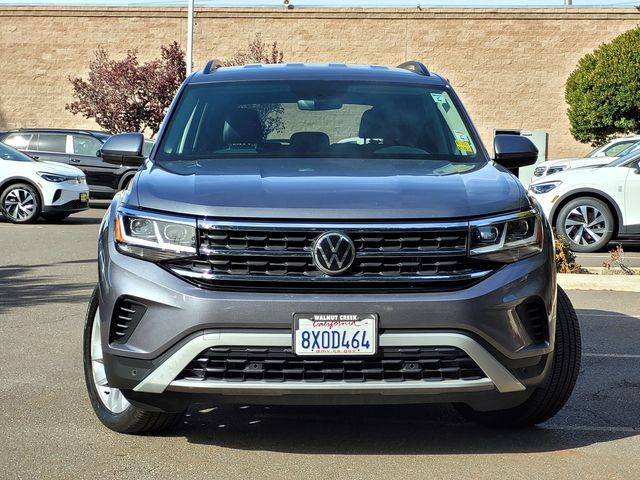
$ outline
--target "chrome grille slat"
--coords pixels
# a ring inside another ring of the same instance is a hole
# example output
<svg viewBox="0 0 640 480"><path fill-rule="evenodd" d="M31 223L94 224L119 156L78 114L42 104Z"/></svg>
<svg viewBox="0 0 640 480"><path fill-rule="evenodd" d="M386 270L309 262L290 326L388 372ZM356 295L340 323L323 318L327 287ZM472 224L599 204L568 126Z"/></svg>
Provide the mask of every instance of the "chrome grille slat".
<svg viewBox="0 0 640 480"><path fill-rule="evenodd" d="M388 285L392 288L414 288L418 284L431 285L442 284L446 288L474 281L491 273L494 266L468 257L467 247L469 222L427 223L391 223L387 224L341 223L310 224L287 222L213 222L200 219L198 223L198 257L166 262L165 266L175 274L205 287L234 289L233 284L263 289L292 290L311 288L315 285L343 287L349 285L357 289ZM338 275L327 275L318 269L312 258L312 248L317 237L330 230L342 232L350 238L355 248L355 260L348 270Z"/></svg>

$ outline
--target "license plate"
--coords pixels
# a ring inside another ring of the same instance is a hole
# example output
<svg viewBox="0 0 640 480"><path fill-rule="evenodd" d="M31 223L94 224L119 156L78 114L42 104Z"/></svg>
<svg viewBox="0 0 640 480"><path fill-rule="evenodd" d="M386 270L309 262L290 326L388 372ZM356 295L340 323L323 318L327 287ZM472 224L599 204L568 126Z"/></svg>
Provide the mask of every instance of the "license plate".
<svg viewBox="0 0 640 480"><path fill-rule="evenodd" d="M79 200L83 202L87 202L88 200L88 194L85 192L81 193L80 192Z"/></svg>
<svg viewBox="0 0 640 480"><path fill-rule="evenodd" d="M295 354L303 356L342 355L372 355L376 353L377 339L377 314L294 314L293 346Z"/></svg>

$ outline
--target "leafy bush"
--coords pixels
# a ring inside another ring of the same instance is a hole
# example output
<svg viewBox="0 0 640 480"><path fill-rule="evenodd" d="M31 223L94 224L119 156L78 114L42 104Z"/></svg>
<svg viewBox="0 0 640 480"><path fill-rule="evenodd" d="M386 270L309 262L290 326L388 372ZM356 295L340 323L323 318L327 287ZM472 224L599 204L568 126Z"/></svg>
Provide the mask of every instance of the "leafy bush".
<svg viewBox="0 0 640 480"><path fill-rule="evenodd" d="M576 262L576 256L568 247L566 239L562 236L556 236L555 243L555 253L556 269L558 273L581 273L585 270Z"/></svg>
<svg viewBox="0 0 640 480"><path fill-rule="evenodd" d="M129 51L123 60L113 60L102 46L94 52L95 58L89 64L89 71L87 80L78 77L69 79L73 86L74 101L66 105L66 109L75 114L80 114L87 118L93 118L99 126L108 131L115 133L141 131L148 128L154 136L158 131L166 111L176 92L185 78L186 67L184 53L176 42L161 48L161 57L143 64L139 62L136 50Z"/></svg>
<svg viewBox="0 0 640 480"><path fill-rule="evenodd" d="M161 57L141 65L136 50L129 51L123 60L113 60L105 48L99 47L94 53L94 59L89 64L89 72L86 80L79 77L69 79L73 87L74 101L66 105L66 109L74 114L80 114L86 118L92 118L103 129L115 133L150 130L152 137L157 133L172 99L185 78L186 65L184 53L176 41L169 45L161 47ZM222 63L227 66L255 63L282 63L284 55L275 42L267 46L258 33L245 49L240 49L229 59ZM270 132L279 131L283 128L281 117L284 108L279 104L255 106L261 116L265 138Z"/></svg>
<svg viewBox="0 0 640 480"><path fill-rule="evenodd" d="M566 84L565 97L569 106L568 113L572 135L576 140L596 146L605 142L616 135L640 132L640 67L640 26L621 34L609 43L603 44L593 52L586 55L580 60L576 69L570 75Z"/></svg>

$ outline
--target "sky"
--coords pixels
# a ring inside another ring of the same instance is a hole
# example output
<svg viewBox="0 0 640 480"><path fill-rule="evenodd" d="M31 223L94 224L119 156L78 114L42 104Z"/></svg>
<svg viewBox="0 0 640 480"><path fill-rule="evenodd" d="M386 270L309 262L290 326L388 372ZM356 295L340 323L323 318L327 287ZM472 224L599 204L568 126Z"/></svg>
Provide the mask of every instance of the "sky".
<svg viewBox="0 0 640 480"><path fill-rule="evenodd" d="M458 7L507 6L528 7L551 6L560 7L564 5L565 0L480 0L475 2L466 0L331 0L290 0L290 3L297 7L313 7L324 6L328 7L345 6L389 7L412 7L421 6ZM0 5L100 5L123 6L183 6L187 5L187 0L38 0L24 1L0 0ZM251 6L282 6L282 0L195 0L196 6L236 6L240 7ZM630 7L640 4L640 0L630 1L604 0L572 0L573 5L577 7L584 6Z"/></svg>

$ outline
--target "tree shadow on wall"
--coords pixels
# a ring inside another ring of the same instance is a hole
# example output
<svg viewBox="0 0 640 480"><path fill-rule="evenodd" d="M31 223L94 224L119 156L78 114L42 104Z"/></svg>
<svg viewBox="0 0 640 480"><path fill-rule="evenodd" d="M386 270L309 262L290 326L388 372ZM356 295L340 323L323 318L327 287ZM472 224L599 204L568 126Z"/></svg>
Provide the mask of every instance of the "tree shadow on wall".
<svg viewBox="0 0 640 480"><path fill-rule="evenodd" d="M5 130L8 128L7 125L6 115L4 113L2 107L2 103L0 103L0 132L1 130Z"/></svg>

